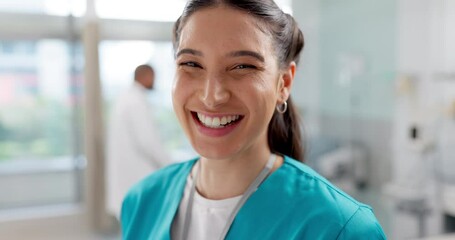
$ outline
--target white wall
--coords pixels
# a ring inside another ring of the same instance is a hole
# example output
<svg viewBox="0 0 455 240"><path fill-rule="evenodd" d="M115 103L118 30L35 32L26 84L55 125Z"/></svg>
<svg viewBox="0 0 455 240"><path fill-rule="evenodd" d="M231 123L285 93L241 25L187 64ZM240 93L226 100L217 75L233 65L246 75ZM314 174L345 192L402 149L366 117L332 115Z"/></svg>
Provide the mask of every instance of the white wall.
<svg viewBox="0 0 455 240"><path fill-rule="evenodd" d="M309 135L316 135L319 131L319 95L320 90L319 85L320 81L319 72L320 68L319 63L319 16L320 18L319 9L320 0L294 0L293 2L294 16L300 27L303 32L305 44L300 58L300 62L297 71L292 93L292 97L301 108L302 113L304 116L304 125L307 130Z"/></svg>

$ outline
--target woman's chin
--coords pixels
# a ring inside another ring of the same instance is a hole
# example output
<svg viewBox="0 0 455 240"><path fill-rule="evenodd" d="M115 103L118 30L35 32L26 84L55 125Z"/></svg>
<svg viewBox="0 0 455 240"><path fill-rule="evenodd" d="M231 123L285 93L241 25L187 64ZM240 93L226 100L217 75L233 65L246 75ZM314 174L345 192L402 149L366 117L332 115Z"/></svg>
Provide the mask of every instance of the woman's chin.
<svg viewBox="0 0 455 240"><path fill-rule="evenodd" d="M202 157L208 159L218 159L222 160L223 159L227 159L231 158L236 154L234 153L237 152L232 149L228 149L224 148L226 147L219 149L215 147L212 147L208 149L204 148L204 149L199 148L195 148L196 152Z"/></svg>

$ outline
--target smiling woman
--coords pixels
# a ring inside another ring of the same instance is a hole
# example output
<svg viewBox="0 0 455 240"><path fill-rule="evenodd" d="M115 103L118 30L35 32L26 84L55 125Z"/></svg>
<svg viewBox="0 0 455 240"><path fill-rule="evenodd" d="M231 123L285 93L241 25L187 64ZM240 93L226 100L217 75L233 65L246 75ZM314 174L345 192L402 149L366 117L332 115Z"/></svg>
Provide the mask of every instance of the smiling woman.
<svg viewBox="0 0 455 240"><path fill-rule="evenodd" d="M188 2L183 13L174 26L174 46L176 62L176 74L172 92L174 110L193 147L200 156L196 159L168 167L145 179L132 188L124 200L121 219L124 239L360 239L385 239L384 234L370 207L358 202L334 186L303 163L303 148L301 144L298 117L290 97L290 93L300 53L303 47L303 35L291 16L282 12L273 1L256 0L234 1L197 0Z"/></svg>
<svg viewBox="0 0 455 240"><path fill-rule="evenodd" d="M266 159L270 152L266 144L267 127L279 98L291 84L290 73L286 72L286 77L279 80L281 72L273 52L272 38L255 26L260 23L243 12L236 11L230 8L208 8L197 12L185 23L185 27L181 31L176 61L177 67L173 93L174 99L174 108L179 119L193 146L199 154L208 158L223 160L244 155L244 153L252 154L261 159ZM236 121L225 127L210 127L217 124L218 118L234 116ZM196 113L204 117L204 125L197 118L193 118L191 113ZM228 22L224 19L233 19Z"/></svg>

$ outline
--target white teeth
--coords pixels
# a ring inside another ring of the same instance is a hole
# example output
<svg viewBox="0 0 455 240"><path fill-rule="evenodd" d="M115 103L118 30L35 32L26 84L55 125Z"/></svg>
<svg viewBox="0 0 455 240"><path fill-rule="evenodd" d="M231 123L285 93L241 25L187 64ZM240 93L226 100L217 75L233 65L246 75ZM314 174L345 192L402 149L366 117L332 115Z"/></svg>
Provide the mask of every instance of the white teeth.
<svg viewBox="0 0 455 240"><path fill-rule="evenodd" d="M211 126L212 124L212 118L207 116L206 115L205 120L203 123L207 126Z"/></svg>
<svg viewBox="0 0 455 240"><path fill-rule="evenodd" d="M225 127L225 125L237 120L241 117L238 115L224 116L220 118L221 117L212 117L214 118L201 114L202 113L197 113L197 116L201 123L203 123L205 126L213 128L220 128Z"/></svg>
<svg viewBox="0 0 455 240"><path fill-rule="evenodd" d="M199 113L197 113L198 118L202 121L200 122L205 122L205 115L203 115Z"/></svg>
<svg viewBox="0 0 455 240"><path fill-rule="evenodd" d="M214 119L213 117L212 126L219 127L220 125L220 118L219 117L215 117Z"/></svg>

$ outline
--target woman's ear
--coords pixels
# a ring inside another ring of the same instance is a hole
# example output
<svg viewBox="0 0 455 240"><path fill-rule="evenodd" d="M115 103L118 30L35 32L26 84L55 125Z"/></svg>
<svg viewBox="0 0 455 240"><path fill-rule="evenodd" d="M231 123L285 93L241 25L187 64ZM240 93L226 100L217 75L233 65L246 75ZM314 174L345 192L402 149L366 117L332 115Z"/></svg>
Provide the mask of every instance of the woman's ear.
<svg viewBox="0 0 455 240"><path fill-rule="evenodd" d="M287 68L282 71L279 81L278 92L279 95L277 104L281 104L286 101L289 97L296 70L296 65L294 61L292 61Z"/></svg>

